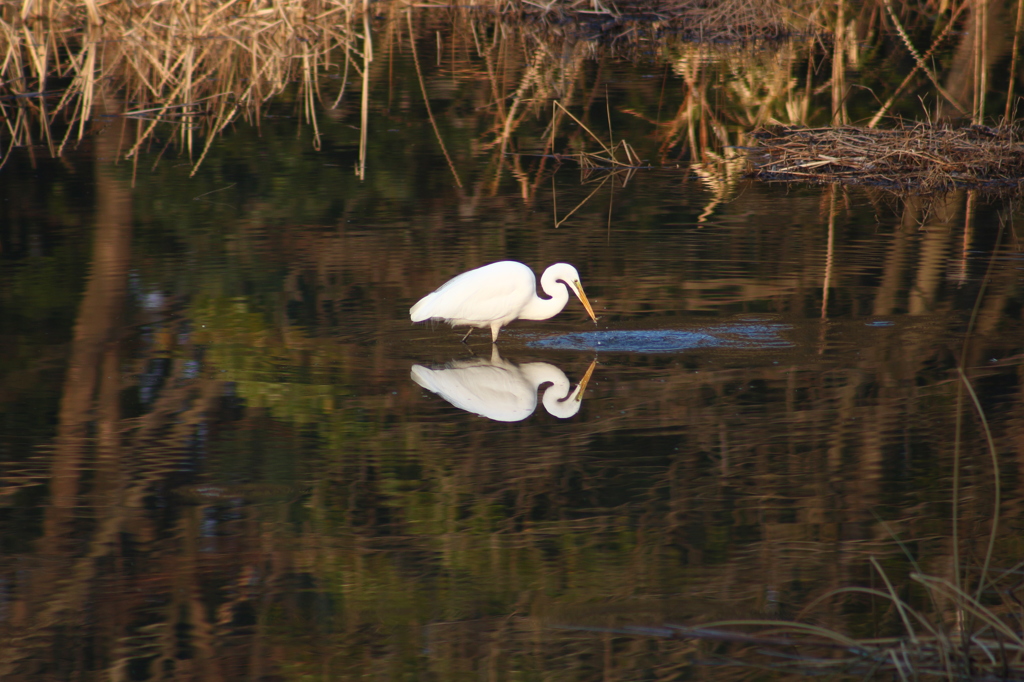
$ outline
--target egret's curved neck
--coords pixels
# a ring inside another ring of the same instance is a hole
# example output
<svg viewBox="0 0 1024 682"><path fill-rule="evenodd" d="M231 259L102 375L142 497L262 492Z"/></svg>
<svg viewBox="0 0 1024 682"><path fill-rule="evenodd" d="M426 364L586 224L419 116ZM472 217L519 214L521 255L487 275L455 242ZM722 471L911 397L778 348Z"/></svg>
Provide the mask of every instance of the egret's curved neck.
<svg viewBox="0 0 1024 682"><path fill-rule="evenodd" d="M581 386L570 392L571 383L560 369L548 363L535 362L521 365L520 370L524 376L535 388L547 383L553 384L545 389L542 395L542 403L547 411L553 416L564 419L571 417L578 413L582 402L576 398Z"/></svg>
<svg viewBox="0 0 1024 682"><path fill-rule="evenodd" d="M543 273L541 280L541 289L552 298L542 299L535 294L532 299L522 310L518 315L519 319L538 320L549 319L562 311L569 300L569 291L567 285L557 280L550 268Z"/></svg>

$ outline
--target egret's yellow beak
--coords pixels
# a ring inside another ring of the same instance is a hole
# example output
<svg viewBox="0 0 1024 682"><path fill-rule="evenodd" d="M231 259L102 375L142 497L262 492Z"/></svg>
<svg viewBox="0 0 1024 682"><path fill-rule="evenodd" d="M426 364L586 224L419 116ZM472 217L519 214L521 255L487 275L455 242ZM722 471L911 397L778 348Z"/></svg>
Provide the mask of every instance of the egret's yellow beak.
<svg viewBox="0 0 1024 682"><path fill-rule="evenodd" d="M597 320L590 303L584 291L580 282L577 279L574 283L574 288L576 293L589 315L596 324Z"/></svg>

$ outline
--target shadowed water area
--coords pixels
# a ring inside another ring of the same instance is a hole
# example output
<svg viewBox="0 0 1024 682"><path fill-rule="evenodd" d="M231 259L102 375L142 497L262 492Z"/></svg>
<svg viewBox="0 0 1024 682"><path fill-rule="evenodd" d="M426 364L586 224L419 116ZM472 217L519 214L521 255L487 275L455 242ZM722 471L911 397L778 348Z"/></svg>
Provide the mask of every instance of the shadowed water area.
<svg viewBox="0 0 1024 682"><path fill-rule="evenodd" d="M96 91L88 123L34 118L60 95L28 97L37 109L7 108L8 128L0 177L0 676L6 680L631 680L784 678L822 671L863 679L893 661L849 642L922 634L976 632L1012 652L1019 636L1024 495L1024 258L1021 208L1013 196L967 191L900 197L874 186L772 185L746 178L745 133L772 122L826 125L841 105L849 121L869 118L914 64L894 32L872 55L840 58L878 93L847 87L836 100L833 43L803 36L767 47L617 40L529 35L494 18L381 11L328 63L294 74L256 111L153 112L116 80ZM499 260L521 260L539 273L554 261L574 264L598 319L595 326L575 297L551 320L512 322L492 348L488 332L409 322L409 306L460 272ZM957 44L938 52L947 91L959 85ZM1010 69L1006 47L991 58L993 83ZM919 117L923 88L894 108ZM795 634L765 621L821 628ZM785 638L810 635L817 644L801 649Z"/></svg>

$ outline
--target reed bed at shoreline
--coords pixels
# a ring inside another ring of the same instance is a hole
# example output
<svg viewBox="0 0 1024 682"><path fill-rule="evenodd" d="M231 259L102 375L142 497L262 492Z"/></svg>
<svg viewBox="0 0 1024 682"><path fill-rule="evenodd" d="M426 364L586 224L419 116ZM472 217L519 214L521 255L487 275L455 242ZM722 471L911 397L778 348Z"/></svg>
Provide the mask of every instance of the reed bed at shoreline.
<svg viewBox="0 0 1024 682"><path fill-rule="evenodd" d="M886 129L846 126L822 128L784 127L757 130L750 135L760 146L749 150L753 176L766 181L863 184L926 192L945 191L960 187L1003 188L1019 188L1024 181L1024 133L1015 126L979 126L957 127L919 123Z"/></svg>
<svg viewBox="0 0 1024 682"><path fill-rule="evenodd" d="M970 0L945 4L931 15L879 1L848 7L844 0L806 0L794 5L772 0L666 0L575 0L560 2L503 0L466 7L344 0L178 0L98 3L93 0L38 0L22 3L0 3L0 33L7 43L0 67L0 165L13 147L45 145L52 157L86 136L89 125L101 117L121 116L135 124L121 156L137 162L144 148L161 157L167 149L189 158L195 172L218 133L241 120L259 126L266 106L284 93L298 120L312 127L313 147L320 148L319 118L338 108L348 93L361 96L359 177L364 177L369 111L375 104L369 91L383 77L382 69L372 69L374 32L391 54L415 49L415 41L440 44L468 44L465 76L489 79L491 101L481 115L495 117L476 149L498 155L496 178L509 166L504 155L517 151L510 142L526 121L548 119L540 139L551 143L540 154L563 154L565 108L578 106L588 86L586 64L602 56L665 60L682 82L686 99L670 122L659 111L621 110L652 122L661 148L653 155L637 148L647 164L679 167L681 160L724 191L742 171L743 159L735 151L747 129L770 125L806 126L826 119L840 125L832 136L843 137L852 89L845 69L860 68L866 44L887 33L900 36L893 49L913 54L917 65L876 113L869 128L922 83L934 83L936 104L982 122L988 58L966 39L952 47L957 28L971 30L977 8ZM829 166L822 157L775 164L826 182L826 170L840 182L869 165L855 151L840 157L853 166ZM932 171L897 180L897 185L934 190L970 183L987 190L985 172L952 170L944 178ZM955 63L942 74L934 64L935 50L956 48ZM460 172L431 113L436 141L444 151L458 185ZM865 132L880 147L906 133ZM1013 178L1015 165L995 162L999 182ZM417 59L417 72L428 113L427 74ZM913 44L926 29L936 36L929 46ZM757 178L780 179L771 166L758 170ZM452 22L444 41L436 18ZM1014 102L1012 78L1005 101L1008 109ZM580 154L578 137L565 146ZM538 180L523 180L526 194ZM788 140L785 154L796 154Z"/></svg>

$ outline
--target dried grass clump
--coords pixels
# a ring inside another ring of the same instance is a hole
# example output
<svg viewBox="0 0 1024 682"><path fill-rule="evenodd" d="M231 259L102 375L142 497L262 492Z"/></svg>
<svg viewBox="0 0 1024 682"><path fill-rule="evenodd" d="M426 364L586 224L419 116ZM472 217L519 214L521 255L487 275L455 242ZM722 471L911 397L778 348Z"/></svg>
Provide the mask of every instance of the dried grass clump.
<svg viewBox="0 0 1024 682"><path fill-rule="evenodd" d="M750 153L753 177L769 181L866 184L888 187L903 191L928 192L944 191L960 187L1000 190L1024 187L1024 131L1014 126L987 127L978 125L958 128L923 123L886 130L848 126L823 128L782 127L770 130L762 129L750 134L759 146Z"/></svg>
<svg viewBox="0 0 1024 682"><path fill-rule="evenodd" d="M613 44L648 40L667 35L703 42L728 42L784 38L795 34L821 31L821 25L817 19L825 3L821 0L807 0L787 3L780 0L549 0L512 0L502 11L506 18L528 25L542 23L550 24L578 38L604 41Z"/></svg>

